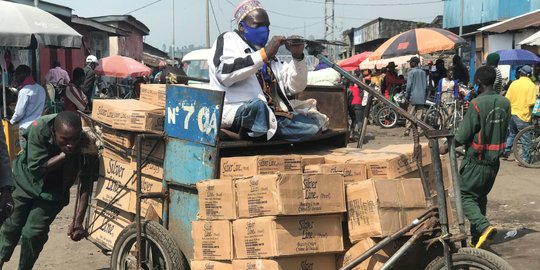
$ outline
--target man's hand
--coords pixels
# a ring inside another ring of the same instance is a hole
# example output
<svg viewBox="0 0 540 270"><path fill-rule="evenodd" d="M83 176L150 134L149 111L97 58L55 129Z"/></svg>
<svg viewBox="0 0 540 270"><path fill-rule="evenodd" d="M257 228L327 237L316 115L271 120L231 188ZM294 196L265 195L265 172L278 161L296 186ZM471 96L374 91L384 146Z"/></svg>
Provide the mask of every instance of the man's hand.
<svg viewBox="0 0 540 270"><path fill-rule="evenodd" d="M298 59L302 59L303 57L303 53L305 45L301 36L297 36L296 35L292 36L289 36L287 42L285 42L286 49L290 51L293 58Z"/></svg>
<svg viewBox="0 0 540 270"><path fill-rule="evenodd" d="M68 233L67 233L71 240L75 241L79 241L86 237L88 234L88 233L84 228L82 224L77 224L71 223L68 229Z"/></svg>
<svg viewBox="0 0 540 270"><path fill-rule="evenodd" d="M11 186L7 186L0 189L0 225L12 214L14 207L14 203L11 192Z"/></svg>
<svg viewBox="0 0 540 270"><path fill-rule="evenodd" d="M275 57L285 37L281 36L273 36L272 38L264 48L268 59Z"/></svg>
<svg viewBox="0 0 540 270"><path fill-rule="evenodd" d="M449 150L448 145L447 143L444 143L440 145L439 148L440 155L444 155L448 153Z"/></svg>

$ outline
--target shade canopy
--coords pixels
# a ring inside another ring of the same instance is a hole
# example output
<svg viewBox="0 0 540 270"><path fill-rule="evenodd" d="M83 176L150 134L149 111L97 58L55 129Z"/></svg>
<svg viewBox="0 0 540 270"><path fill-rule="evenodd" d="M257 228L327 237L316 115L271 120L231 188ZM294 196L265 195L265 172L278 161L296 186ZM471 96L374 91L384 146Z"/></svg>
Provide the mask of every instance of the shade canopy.
<svg viewBox="0 0 540 270"><path fill-rule="evenodd" d="M427 54L435 52L454 49L458 46L467 44L467 41L452 32L438 28L417 28L402 33L392 37L375 50L369 57L370 60L374 60L399 56L415 54Z"/></svg>
<svg viewBox="0 0 540 270"><path fill-rule="evenodd" d="M82 37L79 33L61 20L47 12L35 7L4 1L0 1L0 46L17 47L24 47L22 48L35 47L38 45L63 47L70 48L81 48Z"/></svg>
<svg viewBox="0 0 540 270"><path fill-rule="evenodd" d="M98 67L96 67L95 72L100 75L120 78L149 76L151 73L151 69L143 64L131 58L117 55L101 58Z"/></svg>
<svg viewBox="0 0 540 270"><path fill-rule="evenodd" d="M371 60L367 59L360 64L360 69L373 69L375 68L380 69L387 66L389 62L393 62L397 65L395 66L400 66L404 64L407 64L411 57L416 56L418 57L418 55L404 55L406 56L401 56L390 58L375 60ZM420 57L419 57L422 63L423 59L424 58Z"/></svg>
<svg viewBox="0 0 540 270"><path fill-rule="evenodd" d="M342 60L337 63L339 66L347 71L352 71L358 69L361 62L362 63L372 52L370 51L366 51L359 54L354 55L348 58Z"/></svg>
<svg viewBox="0 0 540 270"><path fill-rule="evenodd" d="M539 31L525 39L518 44L522 45L537 46L540 46L540 31Z"/></svg>
<svg viewBox="0 0 540 270"><path fill-rule="evenodd" d="M508 50L500 50L496 52L500 56L499 65L514 65L518 66L520 65L535 64L540 63L540 58L532 52L526 50L518 49L512 49Z"/></svg>

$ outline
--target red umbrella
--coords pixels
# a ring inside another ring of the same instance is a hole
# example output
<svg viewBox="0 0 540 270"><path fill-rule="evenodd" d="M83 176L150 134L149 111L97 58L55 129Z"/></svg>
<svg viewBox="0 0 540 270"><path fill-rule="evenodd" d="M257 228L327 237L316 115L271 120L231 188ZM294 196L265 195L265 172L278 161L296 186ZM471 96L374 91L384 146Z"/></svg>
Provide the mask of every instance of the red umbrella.
<svg viewBox="0 0 540 270"><path fill-rule="evenodd" d="M99 60L99 66L95 70L97 74L112 77L125 78L130 76L135 77L149 76L151 73L151 69L143 64L131 58L117 55L106 57Z"/></svg>
<svg viewBox="0 0 540 270"><path fill-rule="evenodd" d="M346 59L341 60L337 63L339 66L347 71L352 71L359 68L360 63L361 63L368 57L373 53L370 51L366 51L359 54L354 55Z"/></svg>

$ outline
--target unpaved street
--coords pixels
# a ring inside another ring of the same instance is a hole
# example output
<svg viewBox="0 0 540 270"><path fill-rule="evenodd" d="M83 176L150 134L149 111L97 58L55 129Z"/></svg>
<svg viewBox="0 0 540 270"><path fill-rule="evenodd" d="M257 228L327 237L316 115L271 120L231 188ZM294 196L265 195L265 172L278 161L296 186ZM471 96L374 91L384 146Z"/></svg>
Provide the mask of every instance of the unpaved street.
<svg viewBox="0 0 540 270"><path fill-rule="evenodd" d="M539 245L540 241L540 199L540 170L520 168L515 161L502 161L501 168L495 185L489 197L488 215L491 220L499 229L499 233L491 247L493 251L499 254L518 270L540 269ZM109 269L109 256L104 255L98 248L88 241L84 240L78 243L72 242L65 233L73 215L73 202L62 211L52 226L49 239L34 269L42 270L63 269L90 270L102 270ZM402 137L403 128L383 130L369 126L369 132L371 140L365 148L377 148L393 143L408 143L413 141L410 137ZM7 270L15 269L18 261L19 248L17 248L11 261L5 265ZM516 229L516 236L512 231Z"/></svg>

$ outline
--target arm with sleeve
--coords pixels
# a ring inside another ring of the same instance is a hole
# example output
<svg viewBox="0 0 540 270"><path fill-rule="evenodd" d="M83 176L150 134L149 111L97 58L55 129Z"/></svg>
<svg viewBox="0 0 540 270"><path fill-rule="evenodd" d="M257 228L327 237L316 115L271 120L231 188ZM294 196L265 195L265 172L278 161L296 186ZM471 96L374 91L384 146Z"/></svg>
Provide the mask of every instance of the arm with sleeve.
<svg viewBox="0 0 540 270"><path fill-rule="evenodd" d="M85 109L86 105L86 98L83 93L81 93L82 97L80 97L77 93L77 89L72 85L71 85L67 87L66 94L66 98L68 98L77 108L77 109L82 111Z"/></svg>
<svg viewBox="0 0 540 270"><path fill-rule="evenodd" d="M473 141L475 135L480 129L479 116L476 110L472 108L469 108L466 113L455 137L455 141L456 141L458 145L464 145L469 146Z"/></svg>
<svg viewBox="0 0 540 270"><path fill-rule="evenodd" d="M41 126L30 125L28 130L27 147L25 155L26 155L28 172L33 176L34 180L41 179L45 178L47 174L47 164L50 158L49 153L47 146L46 137L41 134L43 128L48 128Z"/></svg>
<svg viewBox="0 0 540 270"><path fill-rule="evenodd" d="M284 82L285 91L290 95L292 95L303 92L307 85L307 78L308 74L305 60L296 60L292 59L289 63L282 65L280 72Z"/></svg>
<svg viewBox="0 0 540 270"><path fill-rule="evenodd" d="M412 90L412 86L413 82L415 79L415 74L412 69L411 71L408 72L407 76L406 93L406 98L409 99L411 95Z"/></svg>
<svg viewBox="0 0 540 270"><path fill-rule="evenodd" d="M16 124L21 120L22 120L25 114L25 110L30 98L29 94L27 90L23 88L20 92L18 96L18 99L16 104L15 111L10 121L11 124Z"/></svg>
<svg viewBox="0 0 540 270"><path fill-rule="evenodd" d="M220 36L216 42L216 52L212 59L216 69L216 74L217 78L222 85L229 87L238 82L245 80L256 73L263 65L266 60L266 53L263 49L241 56L239 56L235 47L236 43L232 36L237 34L233 32L230 32Z"/></svg>

